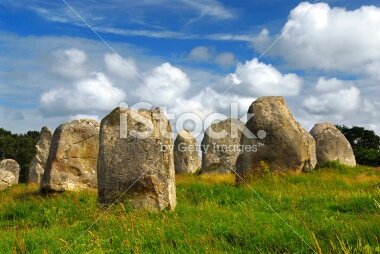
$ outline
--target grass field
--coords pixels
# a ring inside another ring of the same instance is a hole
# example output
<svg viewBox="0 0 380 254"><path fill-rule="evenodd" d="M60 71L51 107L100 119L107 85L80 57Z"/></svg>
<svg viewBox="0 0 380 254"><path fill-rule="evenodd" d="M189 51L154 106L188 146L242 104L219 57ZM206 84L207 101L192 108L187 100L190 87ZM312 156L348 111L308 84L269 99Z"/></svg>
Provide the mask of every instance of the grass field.
<svg viewBox="0 0 380 254"><path fill-rule="evenodd" d="M81 235L105 210L96 205L96 193L89 192L57 194L49 197L39 196L37 186L16 186L0 193L0 253L66 253L100 253L315 253L380 253L380 173L378 169L362 167L349 168L333 164L328 168L323 168L311 173L296 175L277 175L269 174L263 178L251 182L252 190L248 187L234 187L234 176L177 176L177 209L173 212L154 213L145 211L131 211L126 204L118 204L101 217L87 232ZM256 194L260 195L278 214L269 208Z"/></svg>

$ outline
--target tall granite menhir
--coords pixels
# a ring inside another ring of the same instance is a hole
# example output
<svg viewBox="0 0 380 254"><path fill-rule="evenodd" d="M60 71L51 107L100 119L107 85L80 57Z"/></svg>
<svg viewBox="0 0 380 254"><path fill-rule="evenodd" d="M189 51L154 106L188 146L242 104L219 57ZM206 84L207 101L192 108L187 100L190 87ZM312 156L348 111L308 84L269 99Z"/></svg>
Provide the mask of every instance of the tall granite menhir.
<svg viewBox="0 0 380 254"><path fill-rule="evenodd" d="M209 173L233 173L238 155L239 155L239 147L242 134L245 127L244 123L238 120L229 118L229 119L212 124L205 132L201 147L202 153L202 174Z"/></svg>
<svg viewBox="0 0 380 254"><path fill-rule="evenodd" d="M283 97L270 96L266 97L262 97L252 103L248 111L248 115L254 116L249 119L246 125L247 129L253 133L257 133L264 130L267 134L264 139L250 138L243 136L241 142L241 146L257 146L257 151L247 151L243 149L243 153L239 157L237 161L237 171L238 175L236 179L238 183L242 180L241 178L249 180L249 178L259 175L268 170L273 171L283 171L281 172L294 171L299 172L312 170L315 166L317 162L316 157L316 145L313 138L296 120L288 108L286 103Z"/></svg>
<svg viewBox="0 0 380 254"><path fill-rule="evenodd" d="M102 120L100 130L100 142L98 164L98 184L99 202L106 205L118 201L128 201L131 206L136 209L156 210L157 211L166 209L174 210L176 203L176 196L175 177L172 142L172 134L171 127L169 122L160 109L150 110L142 109L138 110L121 108L117 108Z"/></svg>
<svg viewBox="0 0 380 254"><path fill-rule="evenodd" d="M99 123L94 120L83 119L76 120L60 125L55 131L52 138L49 154L44 174L40 186L42 192L62 192L67 190L72 191L76 191L84 189L92 189L97 187L97 176L96 176L99 139Z"/></svg>
<svg viewBox="0 0 380 254"><path fill-rule="evenodd" d="M186 130L181 130L177 135L174 144L174 160L175 170L176 174L187 173L194 173L201 167L201 162L199 157L197 143L195 138L190 131Z"/></svg>
<svg viewBox="0 0 380 254"><path fill-rule="evenodd" d="M36 154L29 166L29 172L28 183L35 183L39 184L40 183L43 176L46 164L48 158L49 152L52 137L52 133L46 126L41 129L40 136L40 138L35 147L36 147Z"/></svg>

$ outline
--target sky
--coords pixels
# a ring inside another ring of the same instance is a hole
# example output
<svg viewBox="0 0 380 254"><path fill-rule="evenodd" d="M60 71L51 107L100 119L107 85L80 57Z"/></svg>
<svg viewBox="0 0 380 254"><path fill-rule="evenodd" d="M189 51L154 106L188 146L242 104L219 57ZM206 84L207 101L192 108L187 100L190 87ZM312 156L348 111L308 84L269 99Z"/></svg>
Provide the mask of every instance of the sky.
<svg viewBox="0 0 380 254"><path fill-rule="evenodd" d="M362 126L374 130L380 135L380 35L380 1L339 0L308 2L277 0L249 0L233 1L211 0L144 0L134 1L112 0L105 1L87 0L78 1L68 0L47 1L37 0L0 0L0 127L20 133L30 130L39 130L45 125L53 129L63 122L80 118L93 118L100 120L114 108L120 105L157 106L164 108L173 120L173 124L178 124L185 114L204 120L211 114L219 113L229 116L234 106L238 108L238 117L243 116L252 102L262 96L284 96L296 119L308 130L317 122L332 122L338 124ZM203 127L209 127L206 120Z"/></svg>

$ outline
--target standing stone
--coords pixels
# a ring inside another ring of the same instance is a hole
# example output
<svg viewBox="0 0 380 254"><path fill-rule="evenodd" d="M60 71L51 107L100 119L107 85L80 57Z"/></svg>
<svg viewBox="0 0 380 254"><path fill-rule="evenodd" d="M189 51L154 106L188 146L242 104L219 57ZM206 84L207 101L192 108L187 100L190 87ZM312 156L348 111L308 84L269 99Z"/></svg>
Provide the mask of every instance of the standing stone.
<svg viewBox="0 0 380 254"><path fill-rule="evenodd" d="M17 184L16 179L13 173L5 170L0 169L0 191L2 191L15 184Z"/></svg>
<svg viewBox="0 0 380 254"><path fill-rule="evenodd" d="M262 97L252 103L248 111L248 115L252 116L248 121L246 126L251 133L255 134L259 138L249 138L244 135L241 141L242 147L257 147L249 151L243 148L243 152L238 159L237 166L239 177L236 178L239 183L240 177L248 179L252 176L268 171L294 171L299 172L313 170L316 164L316 153L315 142L312 136L297 122L288 108L286 103L283 97L268 96L270 97Z"/></svg>
<svg viewBox="0 0 380 254"><path fill-rule="evenodd" d="M35 183L39 184L41 182L46 164L48 158L52 135L51 131L46 126L41 129L40 136L40 138L36 145L36 154L31 163L29 169L29 173L28 182L31 183Z"/></svg>
<svg viewBox="0 0 380 254"><path fill-rule="evenodd" d="M315 138L316 144L317 164L320 166L329 161L339 160L340 163L353 167L356 166L356 162L352 147L348 140L346 138L334 124L328 123L319 123L314 126L310 132L310 134Z"/></svg>
<svg viewBox="0 0 380 254"><path fill-rule="evenodd" d="M190 131L186 130L181 130L177 135L174 144L174 159L175 171L177 174L184 173L194 173L201 167L201 163L198 152L196 140L194 136L192 135Z"/></svg>
<svg viewBox="0 0 380 254"><path fill-rule="evenodd" d="M18 163L15 160L11 159L5 159L0 162L0 170L4 170L10 172L14 175L15 179L15 180L16 185L19 181L20 167Z"/></svg>
<svg viewBox="0 0 380 254"><path fill-rule="evenodd" d="M99 143L99 123L94 120L81 119L83 120L76 120L60 125L55 131L52 138L49 154L41 184L41 192L62 192L67 190L74 191L84 189L97 188L97 178L96 174Z"/></svg>
<svg viewBox="0 0 380 254"><path fill-rule="evenodd" d="M239 154L239 148L242 131L245 127L241 121L234 119L228 119L212 124L206 131L201 145L202 155L202 173L232 173L236 168L236 161Z"/></svg>
<svg viewBox="0 0 380 254"><path fill-rule="evenodd" d="M103 204L108 204L118 201L126 200L134 209L161 210L165 209L174 210L176 205L176 195L174 161L172 144L173 144L171 125L160 109L149 110L141 109L137 110L133 109L117 108L101 121L100 136L100 146L98 164L98 180L99 202Z"/></svg>

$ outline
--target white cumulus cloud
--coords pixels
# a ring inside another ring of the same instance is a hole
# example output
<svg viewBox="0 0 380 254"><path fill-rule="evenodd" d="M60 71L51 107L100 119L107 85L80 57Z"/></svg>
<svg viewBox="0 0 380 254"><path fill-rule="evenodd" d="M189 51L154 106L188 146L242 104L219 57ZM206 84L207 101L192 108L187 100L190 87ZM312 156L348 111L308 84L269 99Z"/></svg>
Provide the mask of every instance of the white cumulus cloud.
<svg viewBox="0 0 380 254"><path fill-rule="evenodd" d="M71 49L61 50L57 51L53 54L55 58L54 64L52 68L52 71L66 78L78 78L82 77L86 74L86 70L84 65L87 59L86 53L78 49L73 48Z"/></svg>
<svg viewBox="0 0 380 254"><path fill-rule="evenodd" d="M299 94L303 81L302 79L295 74L290 73L288 74L283 74L274 67L260 62L256 58L252 60L244 63L238 63L235 73L229 74L225 80L226 84L234 84L231 90L241 94L245 94L256 97L273 95L284 96L294 96Z"/></svg>
<svg viewBox="0 0 380 254"><path fill-rule="evenodd" d="M306 110L311 113L324 115L325 114L342 114L356 111L362 107L362 102L360 90L349 82L345 83L344 81L334 78L330 79L320 78L317 83L315 88L317 95L313 95L308 97L303 101L303 105Z"/></svg>
<svg viewBox="0 0 380 254"><path fill-rule="evenodd" d="M126 79L128 80L137 78L138 69L137 67L134 59L130 57L126 58L121 58L123 57L116 55L118 54L107 54L104 56L104 60L107 68L110 72L111 73L121 78Z"/></svg>
<svg viewBox="0 0 380 254"><path fill-rule="evenodd" d="M173 66L169 63L165 63L161 65L154 68L149 74L145 76L145 84L142 84L136 89L135 94L141 101L145 101L154 104L158 106L169 106L174 104L178 98L184 96L186 90L190 87L191 83L189 78L187 74L179 68Z"/></svg>
<svg viewBox="0 0 380 254"><path fill-rule="evenodd" d="M199 61L208 61L211 57L212 53L213 54L211 49L205 46L200 46L193 48L190 52L188 56L188 57L190 60Z"/></svg>
<svg viewBox="0 0 380 254"><path fill-rule="evenodd" d="M274 55L282 56L292 67L306 69L315 69L327 71L338 71L369 75L380 77L380 69L376 68L380 65L380 8L373 6L363 6L354 10L348 10L344 8L332 7L325 3L317 3L313 5L307 2L303 2L291 11L287 22L284 26L281 33L282 37L268 53ZM254 47L263 52L275 38L270 36L267 30L263 30L256 38L253 43Z"/></svg>
<svg viewBox="0 0 380 254"><path fill-rule="evenodd" d="M95 114L99 112L103 112L111 110L124 100L126 96L125 92L114 86L106 76L101 73L94 73L92 77L76 82L72 88L55 88L43 94L40 100L42 112L47 115L51 115L55 116L60 115Z"/></svg>
<svg viewBox="0 0 380 254"><path fill-rule="evenodd" d="M219 53L212 47L203 46L199 46L194 48L188 53L187 59L193 62L198 62L211 64L215 64L221 67L227 68L235 65L237 61L235 56L233 53L229 52L223 52Z"/></svg>
<svg viewBox="0 0 380 254"><path fill-rule="evenodd" d="M176 105L168 110L170 114L173 113L176 119L177 119L175 129L177 131L184 127L192 130L192 124L190 124L186 121L184 126L181 126L183 117L192 123L199 123L194 127L196 127L193 132L199 142L201 141L202 133L209 125L211 120L223 120L230 117L239 119L245 116L250 105L254 100L256 99L237 95L224 95L219 93L210 87L206 87L197 94L189 98L180 98L176 101Z"/></svg>
<svg viewBox="0 0 380 254"><path fill-rule="evenodd" d="M321 92L327 92L340 90L348 86L348 85L352 85L352 82L348 81L344 81L336 78L327 79L324 77L320 77L315 87L316 91Z"/></svg>
<svg viewBox="0 0 380 254"><path fill-rule="evenodd" d="M223 52L216 56L215 61L215 63L222 67L228 67L232 66L236 64L236 59L234 54L229 52Z"/></svg>

